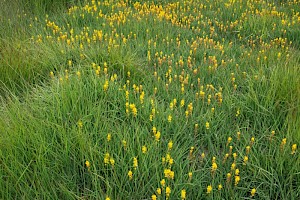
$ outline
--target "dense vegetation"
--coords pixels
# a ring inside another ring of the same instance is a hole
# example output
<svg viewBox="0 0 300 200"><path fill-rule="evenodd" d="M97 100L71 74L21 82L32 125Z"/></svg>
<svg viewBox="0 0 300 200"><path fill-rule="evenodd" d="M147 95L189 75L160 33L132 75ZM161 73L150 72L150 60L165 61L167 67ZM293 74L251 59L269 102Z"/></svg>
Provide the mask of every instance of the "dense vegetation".
<svg viewBox="0 0 300 200"><path fill-rule="evenodd" d="M61 0L13 1L3 0L0 4L0 101L0 199L210 199L300 199L300 161L298 147L300 139L299 125L300 85L300 1L247 1L237 0L123 1L112 0L102 1L73 1Z"/></svg>

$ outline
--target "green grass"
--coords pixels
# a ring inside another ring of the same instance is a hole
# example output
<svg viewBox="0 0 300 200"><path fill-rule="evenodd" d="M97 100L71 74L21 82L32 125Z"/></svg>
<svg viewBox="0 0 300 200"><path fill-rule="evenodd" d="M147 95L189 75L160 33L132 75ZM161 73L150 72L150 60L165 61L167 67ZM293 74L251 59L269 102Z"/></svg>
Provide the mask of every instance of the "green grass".
<svg viewBox="0 0 300 200"><path fill-rule="evenodd" d="M234 2L224 1L145 1L140 3L129 1L71 1L17 1L11 4L6 1L1 2L0 21L3 25L0 40L0 199L155 199L182 199L181 194L185 189L187 199L298 199L300 195L300 166L299 151L291 146L299 145L300 137L299 125L300 85L300 59L299 42L297 37L299 26L298 1L269 3L265 1ZM207 189L210 184L213 190L208 194ZM213 169L213 163L217 163L217 169ZM170 194L166 194L167 188L172 190ZM136 157L138 166L133 162ZM127 175L131 170L132 178ZM256 193L250 194L255 187ZM249 159L245 164L245 155ZM220 183L223 188L218 190Z"/></svg>

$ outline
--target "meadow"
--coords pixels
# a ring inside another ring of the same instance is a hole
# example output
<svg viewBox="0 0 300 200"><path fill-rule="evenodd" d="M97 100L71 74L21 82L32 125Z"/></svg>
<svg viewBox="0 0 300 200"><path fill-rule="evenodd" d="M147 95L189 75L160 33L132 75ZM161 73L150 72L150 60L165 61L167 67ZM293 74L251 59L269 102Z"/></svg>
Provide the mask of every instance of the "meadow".
<svg viewBox="0 0 300 200"><path fill-rule="evenodd" d="M50 0L17 0L13 1L3 0L0 5L0 199L129 199L146 200L179 199L184 200L197 199L300 199L300 159L298 150L300 138L300 1L236 0L143 0L139 1L125 0Z"/></svg>

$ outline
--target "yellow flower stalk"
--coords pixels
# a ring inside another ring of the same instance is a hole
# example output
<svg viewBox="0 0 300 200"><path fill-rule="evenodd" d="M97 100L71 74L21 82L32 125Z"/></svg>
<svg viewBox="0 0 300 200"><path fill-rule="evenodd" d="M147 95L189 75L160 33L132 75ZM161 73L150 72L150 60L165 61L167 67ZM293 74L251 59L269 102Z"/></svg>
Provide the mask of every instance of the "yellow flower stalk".
<svg viewBox="0 0 300 200"><path fill-rule="evenodd" d="M237 186L240 180L240 176L238 175L236 175L235 178L235 186Z"/></svg>
<svg viewBox="0 0 300 200"><path fill-rule="evenodd" d="M237 135L237 139L240 140L240 136L241 134L238 130Z"/></svg>
<svg viewBox="0 0 300 200"><path fill-rule="evenodd" d="M171 193L171 189L168 185L168 187L166 187L165 194L166 192L166 197L169 198Z"/></svg>
<svg viewBox="0 0 300 200"><path fill-rule="evenodd" d="M108 133L107 136L107 140L108 142L111 141L111 133Z"/></svg>
<svg viewBox="0 0 300 200"><path fill-rule="evenodd" d="M161 188L157 188L156 191L158 195L161 195L162 191Z"/></svg>
<svg viewBox="0 0 300 200"><path fill-rule="evenodd" d="M286 143L287 139L285 138L283 138L280 146L280 148L282 151Z"/></svg>
<svg viewBox="0 0 300 200"><path fill-rule="evenodd" d="M125 150L127 146L127 142L124 140L122 140L122 143Z"/></svg>
<svg viewBox="0 0 300 200"><path fill-rule="evenodd" d="M147 151L147 148L144 144L144 146L142 146L142 152L144 155Z"/></svg>
<svg viewBox="0 0 300 200"><path fill-rule="evenodd" d="M154 193L151 197L152 200L157 200L157 197Z"/></svg>
<svg viewBox="0 0 300 200"><path fill-rule="evenodd" d="M172 120L172 116L170 114L168 117L168 121L170 124Z"/></svg>
<svg viewBox="0 0 300 200"><path fill-rule="evenodd" d="M133 166L135 170L138 166L138 161L137 157L134 157L133 160Z"/></svg>
<svg viewBox="0 0 300 200"><path fill-rule="evenodd" d="M227 175L226 182L229 183L231 179L231 173L227 173L226 177Z"/></svg>
<svg viewBox="0 0 300 200"><path fill-rule="evenodd" d="M160 182L160 183L162 187L163 188L164 188L166 181L165 183L165 179L162 179Z"/></svg>
<svg viewBox="0 0 300 200"><path fill-rule="evenodd" d="M181 200L185 200L186 198L186 191L187 190L183 189L181 191Z"/></svg>
<svg viewBox="0 0 300 200"><path fill-rule="evenodd" d="M252 189L251 190L251 197L254 197L256 193L256 189L254 188Z"/></svg>
<svg viewBox="0 0 300 200"><path fill-rule="evenodd" d="M128 176L131 181L133 177L133 173L130 169L128 172Z"/></svg>
<svg viewBox="0 0 300 200"><path fill-rule="evenodd" d="M210 194L212 191L212 187L213 186L209 185L207 187L207 194Z"/></svg>
<svg viewBox="0 0 300 200"><path fill-rule="evenodd" d="M210 125L208 121L207 123L206 121L205 126L207 130L210 129Z"/></svg>
<svg viewBox="0 0 300 200"><path fill-rule="evenodd" d="M161 134L160 131L156 131L158 132L155 134L155 140L158 142L160 139Z"/></svg>
<svg viewBox="0 0 300 200"><path fill-rule="evenodd" d="M85 164L87 168L90 168L91 165L89 161L86 161Z"/></svg>
<svg viewBox="0 0 300 200"><path fill-rule="evenodd" d="M228 137L226 146L228 146L232 140L232 138L230 137Z"/></svg>
<svg viewBox="0 0 300 200"><path fill-rule="evenodd" d="M213 174L217 169L218 167L216 163L214 163L216 162L212 163L212 170L211 170Z"/></svg>
<svg viewBox="0 0 300 200"><path fill-rule="evenodd" d="M173 143L171 139L168 144L168 151L170 151L172 149L173 145Z"/></svg>
<svg viewBox="0 0 300 200"><path fill-rule="evenodd" d="M295 154L297 148L297 144L293 144L292 146L292 150L291 154Z"/></svg>
<svg viewBox="0 0 300 200"><path fill-rule="evenodd" d="M218 188L219 191L222 190L223 187L221 183L220 185L219 183Z"/></svg>
<svg viewBox="0 0 300 200"><path fill-rule="evenodd" d="M243 163L243 165L246 165L248 161L248 156L244 156Z"/></svg>

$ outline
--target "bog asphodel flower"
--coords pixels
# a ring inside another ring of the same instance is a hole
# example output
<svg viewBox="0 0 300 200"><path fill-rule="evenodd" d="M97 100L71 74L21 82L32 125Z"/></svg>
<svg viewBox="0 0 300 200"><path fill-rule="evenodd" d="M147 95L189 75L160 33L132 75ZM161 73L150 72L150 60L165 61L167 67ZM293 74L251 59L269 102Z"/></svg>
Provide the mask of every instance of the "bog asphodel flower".
<svg viewBox="0 0 300 200"><path fill-rule="evenodd" d="M165 179L162 179L160 182L161 186L164 188L166 181L165 183Z"/></svg>
<svg viewBox="0 0 300 200"><path fill-rule="evenodd" d="M211 170L213 174L217 169L218 167L216 163L214 161L212 164L212 170Z"/></svg>
<svg viewBox="0 0 300 200"><path fill-rule="evenodd" d="M191 172L188 173L189 180L191 180L193 175L193 173Z"/></svg>
<svg viewBox="0 0 300 200"><path fill-rule="evenodd" d="M232 138L230 137L228 137L226 146L228 146L232 140Z"/></svg>
<svg viewBox="0 0 300 200"><path fill-rule="evenodd" d="M166 188L165 194L166 192L166 196L168 199L171 193L171 189L168 185Z"/></svg>
<svg viewBox="0 0 300 200"><path fill-rule="evenodd" d="M219 183L218 188L219 191L222 190L223 187L221 183L220 185Z"/></svg>
<svg viewBox="0 0 300 200"><path fill-rule="evenodd" d="M161 131L157 131L157 133L155 135L155 140L158 141L160 140L161 133L159 132Z"/></svg>
<svg viewBox="0 0 300 200"><path fill-rule="evenodd" d="M184 200L186 199L186 191L187 190L183 189L181 191L181 199Z"/></svg>
<svg viewBox="0 0 300 200"><path fill-rule="evenodd" d="M207 187L207 194L210 194L212 191L212 187L213 186L209 185Z"/></svg>
<svg viewBox="0 0 300 200"><path fill-rule="evenodd" d="M108 90L109 82L110 81L106 80L103 86L103 90L106 91Z"/></svg>
<svg viewBox="0 0 300 200"><path fill-rule="evenodd" d="M282 151L286 143L287 139L285 138L283 138L280 146L280 148Z"/></svg>
<svg viewBox="0 0 300 200"><path fill-rule="evenodd" d="M135 170L138 166L138 161L137 157L134 157L133 160L133 166Z"/></svg>
<svg viewBox="0 0 300 200"><path fill-rule="evenodd" d="M248 161L248 156L244 156L243 163L243 165L246 165Z"/></svg>
<svg viewBox="0 0 300 200"><path fill-rule="evenodd" d="M90 168L91 165L89 161L87 160L85 163L86 167L89 168Z"/></svg>
<svg viewBox="0 0 300 200"><path fill-rule="evenodd" d="M295 154L297 148L297 144L293 144L292 146L292 150L291 154Z"/></svg>
<svg viewBox="0 0 300 200"><path fill-rule="evenodd" d="M252 189L251 190L251 197L254 197L256 192L256 189L254 188Z"/></svg>
<svg viewBox="0 0 300 200"><path fill-rule="evenodd" d="M151 197L152 200L157 200L157 197L154 193Z"/></svg>
<svg viewBox="0 0 300 200"><path fill-rule="evenodd" d="M168 151L170 151L172 149L173 145L173 143L171 139L168 144Z"/></svg>
<svg viewBox="0 0 300 200"><path fill-rule="evenodd" d="M170 114L168 117L168 121L170 124L172 120L172 116Z"/></svg>
<svg viewBox="0 0 300 200"><path fill-rule="evenodd" d="M107 140L108 142L111 141L111 133L108 133L107 136Z"/></svg>
<svg viewBox="0 0 300 200"><path fill-rule="evenodd" d="M133 177L133 173L130 169L128 172L128 176L131 181Z"/></svg>
<svg viewBox="0 0 300 200"><path fill-rule="evenodd" d="M147 151L147 148L144 144L144 146L142 146L142 152L144 155Z"/></svg>
<svg viewBox="0 0 300 200"><path fill-rule="evenodd" d="M156 191L158 195L161 195L162 191L161 188L157 188Z"/></svg>
<svg viewBox="0 0 300 200"><path fill-rule="evenodd" d="M206 121L205 126L207 130L211 127L210 126L209 122L207 122Z"/></svg>

